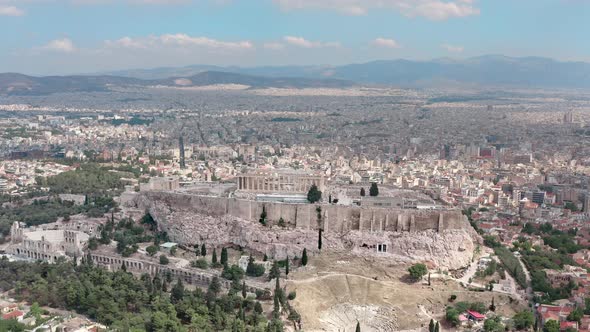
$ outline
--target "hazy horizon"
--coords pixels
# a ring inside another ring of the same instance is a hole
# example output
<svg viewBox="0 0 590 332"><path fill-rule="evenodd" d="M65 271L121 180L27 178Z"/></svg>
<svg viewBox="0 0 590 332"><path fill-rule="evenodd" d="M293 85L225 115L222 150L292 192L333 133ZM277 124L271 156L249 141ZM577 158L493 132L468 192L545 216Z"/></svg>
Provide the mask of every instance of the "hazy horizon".
<svg viewBox="0 0 590 332"><path fill-rule="evenodd" d="M537 56L566 61L590 61L590 44L584 42L590 29L590 3L586 1L564 0L521 1L445 0L364 0L277 0L265 1L223 0L30 0L26 1L0 0L0 29L3 41L0 54L0 72L16 72L35 75L87 73L121 70L187 66L201 64L248 67L295 65L338 65L393 59L426 60L448 57L465 58L490 54L501 54L513 57Z"/></svg>

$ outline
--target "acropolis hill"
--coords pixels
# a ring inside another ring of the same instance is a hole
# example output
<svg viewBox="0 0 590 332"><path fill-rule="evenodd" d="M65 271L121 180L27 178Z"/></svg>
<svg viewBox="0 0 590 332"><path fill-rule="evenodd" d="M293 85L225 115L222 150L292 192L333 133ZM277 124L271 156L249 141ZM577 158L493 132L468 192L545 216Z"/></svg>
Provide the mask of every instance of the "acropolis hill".
<svg viewBox="0 0 590 332"><path fill-rule="evenodd" d="M426 261L441 269L457 269L470 264L478 237L459 209L432 209L426 210L352 205L318 204L297 204L262 201L205 195L201 193L170 191L143 191L134 198L132 204L138 208L149 211L162 230L167 231L172 240L187 245L205 243L213 246L232 245L260 252L277 259L299 256L305 247L311 253L318 251L318 230L322 228L323 250L343 251L401 261ZM266 225L262 225L259 220L264 211L266 215Z"/></svg>

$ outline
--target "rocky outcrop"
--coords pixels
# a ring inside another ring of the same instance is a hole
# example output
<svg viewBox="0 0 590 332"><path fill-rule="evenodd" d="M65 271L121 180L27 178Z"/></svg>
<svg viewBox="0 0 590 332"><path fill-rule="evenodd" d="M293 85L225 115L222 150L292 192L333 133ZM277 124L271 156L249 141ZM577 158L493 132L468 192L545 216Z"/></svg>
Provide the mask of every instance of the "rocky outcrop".
<svg viewBox="0 0 590 332"><path fill-rule="evenodd" d="M285 227L273 226L265 226L259 223L229 215L212 214L166 200L149 199L145 196L139 196L139 205L147 209L156 221L161 229L167 232L173 241L188 245L205 243L212 246L238 246L254 251L266 254L277 259L300 256L305 247L311 255L318 250L318 230L301 228L289 224ZM478 239L477 235L465 220L466 228L437 231L431 229L411 232L383 231L376 232L356 230L336 232L323 232L322 237L322 249L327 250L352 252L359 255L375 256L401 262L426 261L433 267L439 267L443 269L457 269L470 264ZM385 252L379 252L380 245Z"/></svg>

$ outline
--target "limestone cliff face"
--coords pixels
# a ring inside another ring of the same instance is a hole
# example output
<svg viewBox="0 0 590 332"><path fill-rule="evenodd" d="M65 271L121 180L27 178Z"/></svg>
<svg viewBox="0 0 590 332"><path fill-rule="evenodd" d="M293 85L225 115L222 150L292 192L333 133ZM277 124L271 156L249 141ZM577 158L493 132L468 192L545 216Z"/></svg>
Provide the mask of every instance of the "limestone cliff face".
<svg viewBox="0 0 590 332"><path fill-rule="evenodd" d="M285 227L273 226L263 226L262 224L226 214L218 215L197 208L184 205L178 205L168 199L160 200L145 196L138 196L137 206L147 209L157 222L160 228L168 233L172 240L184 244L199 244L204 243L215 246L224 246L233 245L256 251L278 259L300 256L304 247L312 254L318 251L318 230L310 227L302 228L289 225ZM426 261L437 267L445 269L456 269L469 265L479 237L464 219L465 228L443 230L439 232L432 230L426 230L410 232L384 231L374 232L362 230L345 230L338 232L325 232L322 236L323 250L346 251L361 255L374 256L401 262ZM387 251L383 253L377 250L377 245L387 245Z"/></svg>

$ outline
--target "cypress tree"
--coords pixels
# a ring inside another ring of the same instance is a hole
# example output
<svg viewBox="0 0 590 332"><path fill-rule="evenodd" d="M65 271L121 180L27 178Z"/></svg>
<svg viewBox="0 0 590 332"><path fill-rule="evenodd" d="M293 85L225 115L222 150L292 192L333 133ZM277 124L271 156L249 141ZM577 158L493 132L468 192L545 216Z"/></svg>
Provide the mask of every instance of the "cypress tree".
<svg viewBox="0 0 590 332"><path fill-rule="evenodd" d="M434 332L435 326L434 320L432 318L429 323L429 332Z"/></svg>
<svg viewBox="0 0 590 332"><path fill-rule="evenodd" d="M243 281L242 286L242 297L245 299L247 297L247 293L245 281Z"/></svg>
<svg viewBox="0 0 590 332"><path fill-rule="evenodd" d="M263 310L260 302L258 301L256 301L254 308L254 312L258 314L262 314L263 312Z"/></svg>
<svg viewBox="0 0 590 332"><path fill-rule="evenodd" d="M286 259L285 270L285 274L288 275L289 273L289 268L290 270L289 263L289 259L288 255Z"/></svg>
<svg viewBox="0 0 590 332"><path fill-rule="evenodd" d="M357 323L356 327L355 332L361 332L360 324L361 323L357 321Z"/></svg>
<svg viewBox="0 0 590 332"><path fill-rule="evenodd" d="M440 332L440 324L437 320L435 327L434 332Z"/></svg>
<svg viewBox="0 0 590 332"><path fill-rule="evenodd" d="M179 277L177 281L177 282L173 287L171 291L171 294L170 299L173 304L182 301L184 294L185 291L184 286L181 279Z"/></svg>
<svg viewBox="0 0 590 332"><path fill-rule="evenodd" d="M301 261L301 264L304 266L306 266L308 262L308 260L307 251L305 247L303 250Z"/></svg>
<svg viewBox="0 0 590 332"><path fill-rule="evenodd" d="M373 182L371 185L369 192L370 196L375 197L379 195L379 190L377 184L378 183Z"/></svg>
<svg viewBox="0 0 590 332"><path fill-rule="evenodd" d="M365 190L364 188L361 188L360 192L360 196L363 197L366 195Z"/></svg>
<svg viewBox="0 0 590 332"><path fill-rule="evenodd" d="M322 248L322 230L323 229L319 228L318 241L318 249L321 250Z"/></svg>
<svg viewBox="0 0 590 332"><path fill-rule="evenodd" d="M201 247L201 256L206 256L207 252L205 245L206 244L202 244Z"/></svg>
<svg viewBox="0 0 590 332"><path fill-rule="evenodd" d="M272 267L271 268L269 272L269 281L275 278L279 278L280 274L280 269L278 264L277 261L273 261Z"/></svg>
<svg viewBox="0 0 590 332"><path fill-rule="evenodd" d="M227 266L228 262L228 253L226 248L224 247L221 252L221 263L223 266Z"/></svg>

